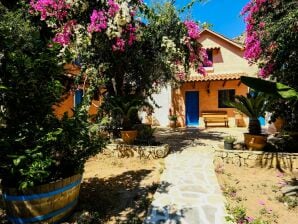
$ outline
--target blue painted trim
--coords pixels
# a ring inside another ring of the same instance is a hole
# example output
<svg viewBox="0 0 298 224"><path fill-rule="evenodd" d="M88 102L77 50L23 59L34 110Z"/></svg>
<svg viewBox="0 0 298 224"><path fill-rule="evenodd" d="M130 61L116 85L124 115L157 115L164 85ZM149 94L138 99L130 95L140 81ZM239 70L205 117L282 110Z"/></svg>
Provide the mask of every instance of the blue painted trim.
<svg viewBox="0 0 298 224"><path fill-rule="evenodd" d="M33 218L24 218L8 217L8 220L13 223L16 224L23 224L36 222L41 221L52 218L53 217L61 214L66 211L70 209L77 203L78 199L77 197L75 200L70 203L66 206L62 208L48 214L40 216L37 216Z"/></svg>
<svg viewBox="0 0 298 224"><path fill-rule="evenodd" d="M80 179L64 187L54 191L45 193L29 195L22 195L16 196L8 195L4 193L3 196L4 200L7 201L27 201L39 199L50 197L58 194L73 188L81 183L81 179Z"/></svg>

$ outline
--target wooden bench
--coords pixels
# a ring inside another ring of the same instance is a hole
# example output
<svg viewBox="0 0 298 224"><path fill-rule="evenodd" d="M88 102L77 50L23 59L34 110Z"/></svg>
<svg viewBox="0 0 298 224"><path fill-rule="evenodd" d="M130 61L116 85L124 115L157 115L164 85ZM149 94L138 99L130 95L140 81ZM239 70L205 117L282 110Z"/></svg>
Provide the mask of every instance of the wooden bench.
<svg viewBox="0 0 298 224"><path fill-rule="evenodd" d="M228 118L227 111L203 111L201 114L204 120L205 126L206 129L208 127L208 123L223 123L225 127L228 127Z"/></svg>

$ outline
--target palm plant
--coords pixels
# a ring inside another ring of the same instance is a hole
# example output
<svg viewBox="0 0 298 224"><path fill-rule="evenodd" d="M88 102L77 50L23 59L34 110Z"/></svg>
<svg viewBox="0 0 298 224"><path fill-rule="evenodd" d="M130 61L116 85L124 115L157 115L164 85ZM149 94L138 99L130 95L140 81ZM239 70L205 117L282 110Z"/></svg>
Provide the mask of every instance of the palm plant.
<svg viewBox="0 0 298 224"><path fill-rule="evenodd" d="M249 134L257 134L255 135L261 134L261 128L260 121L257 119L264 114L266 109L266 97L260 93L253 96L248 95L248 97L242 96L235 96L235 101L230 101L226 103L230 106L233 107L244 114L249 117L249 126L248 128Z"/></svg>
<svg viewBox="0 0 298 224"><path fill-rule="evenodd" d="M113 118L120 118L123 131L124 130L132 130L134 125L139 122L138 113L139 109L143 106L152 107L146 100L140 97L132 96L123 97L117 96L111 96L106 103L108 105L108 109L111 113Z"/></svg>

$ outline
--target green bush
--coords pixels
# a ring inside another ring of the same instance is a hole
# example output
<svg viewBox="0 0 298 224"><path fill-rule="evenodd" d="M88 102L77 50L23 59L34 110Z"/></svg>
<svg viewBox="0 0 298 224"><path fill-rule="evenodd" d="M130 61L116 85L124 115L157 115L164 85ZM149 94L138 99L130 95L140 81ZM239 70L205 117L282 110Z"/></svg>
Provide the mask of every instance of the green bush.
<svg viewBox="0 0 298 224"><path fill-rule="evenodd" d="M53 105L57 104L62 95L66 90L62 84L64 77L62 69L57 58L59 51L56 46L48 47L50 36L48 30L41 25L35 23L28 13L26 8L19 8L18 4L14 9L8 9L0 3L0 87L0 113L0 178L4 186L24 188L54 180L82 171L86 160L91 156L96 154L103 147L103 141L90 131L87 114L80 108L75 112L75 116L71 118L65 117L59 121L53 114Z"/></svg>

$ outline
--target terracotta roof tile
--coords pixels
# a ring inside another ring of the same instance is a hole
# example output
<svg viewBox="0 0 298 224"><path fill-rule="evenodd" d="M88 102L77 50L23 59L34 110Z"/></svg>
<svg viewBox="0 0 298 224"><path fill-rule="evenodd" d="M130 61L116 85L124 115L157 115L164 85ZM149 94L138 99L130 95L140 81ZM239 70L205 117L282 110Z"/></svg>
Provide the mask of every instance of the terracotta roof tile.
<svg viewBox="0 0 298 224"><path fill-rule="evenodd" d="M200 81L210 81L227 80L233 80L240 79L241 76L246 75L248 75L245 73L230 73L226 74L208 74L204 76L202 75L198 75L186 77L185 82Z"/></svg>

